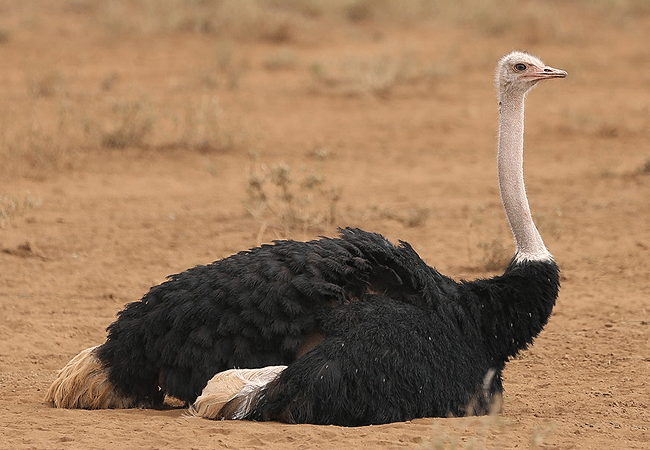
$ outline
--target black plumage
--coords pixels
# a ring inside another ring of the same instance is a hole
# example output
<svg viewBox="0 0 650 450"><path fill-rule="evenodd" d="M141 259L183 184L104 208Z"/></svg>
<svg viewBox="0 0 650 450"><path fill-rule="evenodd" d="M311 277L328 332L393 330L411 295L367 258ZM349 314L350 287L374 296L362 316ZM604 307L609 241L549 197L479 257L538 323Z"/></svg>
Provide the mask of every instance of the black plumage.
<svg viewBox="0 0 650 450"><path fill-rule="evenodd" d="M322 343L282 372L279 377L256 393L250 412L242 418L258 420L278 420L286 422L349 425L355 426L408 420L419 417L479 415L489 413L495 404L497 408L502 390L501 374L507 360L529 344L547 322L557 295L559 270L554 263L511 264L504 275L480 282L444 284L440 289L449 295L435 296L423 285L419 300L412 303L400 302L384 295L370 295L361 301L346 304L332 311L322 322L326 337Z"/></svg>
<svg viewBox="0 0 650 450"><path fill-rule="evenodd" d="M109 370L109 379L122 394L153 404L162 402L164 393L191 403L215 373L234 367L245 368L290 364L277 380L261 392L250 419L352 425L389 422L419 417L486 413L495 394L501 392L501 372L506 361L531 342L546 323L558 293L558 269L554 263L534 262L510 265L505 274L491 279L457 283L428 266L406 242L395 246L380 235L355 229L344 229L339 238L324 238L310 242L280 241L243 252L205 266L199 266L170 277L168 281L151 289L140 301L129 304L109 328L108 340L98 348L98 356ZM316 331L326 338L296 362L296 353L310 333ZM495 371L485 395L482 382L490 370Z"/></svg>

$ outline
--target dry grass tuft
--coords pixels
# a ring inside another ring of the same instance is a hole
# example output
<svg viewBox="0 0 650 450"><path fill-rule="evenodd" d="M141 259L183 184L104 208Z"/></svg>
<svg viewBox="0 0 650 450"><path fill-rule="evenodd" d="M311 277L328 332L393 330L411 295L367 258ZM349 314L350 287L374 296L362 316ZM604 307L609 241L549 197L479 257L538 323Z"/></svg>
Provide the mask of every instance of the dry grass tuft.
<svg viewBox="0 0 650 450"><path fill-rule="evenodd" d="M28 193L23 196L8 196L4 195L0 196L0 229L4 229L16 217L22 215L27 211L37 208L41 205L42 200L34 198Z"/></svg>
<svg viewBox="0 0 650 450"><path fill-rule="evenodd" d="M0 44L4 44L10 41L11 34L12 33L5 29L0 29Z"/></svg>
<svg viewBox="0 0 650 450"><path fill-rule="evenodd" d="M512 258L513 252L500 238L495 238L489 241L479 242L478 247L482 250L483 254L481 260L482 268L487 271L503 270L509 263Z"/></svg>
<svg viewBox="0 0 650 450"><path fill-rule="evenodd" d="M650 173L650 157L648 157L642 165L637 169L637 173L641 175L649 175Z"/></svg>
<svg viewBox="0 0 650 450"><path fill-rule="evenodd" d="M298 64L298 59L296 55L290 51L286 49L282 49L271 54L266 57L264 61L264 66L267 70L276 71L283 70L287 70L295 68Z"/></svg>
<svg viewBox="0 0 650 450"><path fill-rule="evenodd" d="M554 39L563 39L572 33L571 28L562 28L556 21L558 10L556 2L539 2L532 0L464 0L450 1L396 0L329 0L325 2L316 0L118 0L108 2L93 2L87 0L53 3L44 9L41 2L29 1L14 9L24 17L19 23L38 24L47 20L48 11L55 8L75 14L75 18L89 28L105 30L108 36L118 37L125 34L141 34L192 33L246 40L254 40L277 44L308 40L316 22L327 22L354 28L367 22L401 24L412 24L418 22L432 22L462 27L484 36L497 36L512 32L516 33L518 41L529 45ZM576 0L586 13L595 13L618 25L624 24L650 16L650 3L645 0ZM9 28L0 30L0 44L10 40L13 30Z"/></svg>
<svg viewBox="0 0 650 450"><path fill-rule="evenodd" d="M39 94L26 97L29 107L0 117L0 170L9 173L28 173L32 176L41 176L51 171L71 170L83 161L83 155L102 149L140 148L144 150L187 149L204 153L216 153L246 146L248 136L243 125L239 124L225 113L219 104L217 97L207 95L196 98L189 97L182 108L171 107L158 105L149 100L101 100L89 106L67 100L65 86L58 88L54 93L46 95L42 85L38 90Z"/></svg>
<svg viewBox="0 0 650 450"><path fill-rule="evenodd" d="M145 141L145 137L150 133L153 127L154 119L143 102L128 102L124 103L114 104L112 117L113 123L110 127L110 130L103 133L100 138L100 145L105 148L120 149L128 147L141 147Z"/></svg>
<svg viewBox="0 0 650 450"><path fill-rule="evenodd" d="M247 188L247 199L244 205L247 211L260 225L258 241L262 243L264 232L271 231L278 238L289 236L299 232L306 234L330 232L337 221L338 211L337 206L340 199L340 189L328 184L323 174L306 167L297 173L288 165L282 162L269 166L259 163L257 155L251 154L253 164L250 170Z"/></svg>
<svg viewBox="0 0 650 450"><path fill-rule="evenodd" d="M430 215L430 211L427 207L419 208L412 208L402 212L396 213L392 211L378 208L375 204L370 210L379 216L377 218L397 221L400 223L406 228L416 228L425 226Z"/></svg>
<svg viewBox="0 0 650 450"><path fill-rule="evenodd" d="M312 63L309 68L313 82L312 91L316 93L349 96L369 95L381 98L389 98L399 87L406 86L412 87L416 86L433 87L450 74L449 70L445 65L438 62L423 62L415 56L405 53L398 55L389 53L378 55L349 56L333 61L317 61Z"/></svg>
<svg viewBox="0 0 650 450"><path fill-rule="evenodd" d="M46 97L52 97L61 89L62 81L61 75L57 73L50 73L39 78L35 78L31 80L28 90L29 94L35 97L41 98Z"/></svg>
<svg viewBox="0 0 650 450"><path fill-rule="evenodd" d="M562 210L558 207L553 210L550 214L538 213L533 213L533 220L543 237L551 237L556 240L560 238L562 233Z"/></svg>

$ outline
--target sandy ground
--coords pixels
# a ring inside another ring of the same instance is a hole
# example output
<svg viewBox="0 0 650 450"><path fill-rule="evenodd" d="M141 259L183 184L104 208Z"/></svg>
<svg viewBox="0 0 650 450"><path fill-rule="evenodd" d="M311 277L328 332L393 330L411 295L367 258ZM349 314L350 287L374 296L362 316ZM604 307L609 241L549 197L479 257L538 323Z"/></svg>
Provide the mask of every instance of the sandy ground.
<svg viewBox="0 0 650 450"><path fill-rule="evenodd" d="M9 1L0 8L0 123L3 133L0 165L0 449L208 448L275 449L294 448L480 448L641 449L650 446L650 80L649 15L596 10L555 2L518 25L482 26L480 20L429 18L412 22L379 18L358 22L291 16L266 35L177 29L123 30L96 20L91 4L58 2L48 10ZM530 94L527 105L526 177L534 218L562 270L562 290L551 319L533 347L506 365L504 411L497 417L415 420L411 422L358 428L213 421L186 418L183 410L58 410L43 402L44 393L60 368L80 350L101 343L117 311L171 274L277 238L307 239L321 234L334 235L337 226L357 226L410 242L426 261L452 277L469 279L495 274L514 249L497 192L495 166L496 104L492 78L496 59L513 48L527 49L569 72L568 79L546 83Z"/></svg>

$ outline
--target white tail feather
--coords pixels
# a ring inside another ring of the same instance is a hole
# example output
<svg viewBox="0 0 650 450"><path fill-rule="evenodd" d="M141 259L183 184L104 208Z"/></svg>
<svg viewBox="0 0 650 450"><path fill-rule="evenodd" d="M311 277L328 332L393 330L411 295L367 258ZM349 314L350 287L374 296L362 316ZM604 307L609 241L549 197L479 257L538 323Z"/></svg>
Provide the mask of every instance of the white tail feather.
<svg viewBox="0 0 650 450"><path fill-rule="evenodd" d="M116 393L113 385L108 378L108 372L96 355L97 346L84 350L71 360L59 373L46 394L45 401L54 403L55 407L64 408L100 409L109 408L129 408L135 406L135 400Z"/></svg>
<svg viewBox="0 0 650 450"><path fill-rule="evenodd" d="M224 405L236 397L241 397L241 404L237 411L229 418L238 419L244 417L250 407L250 400L257 391L276 378L287 366L269 366L256 369L232 369L216 374L207 384L200 395L189 409L189 413L195 416L212 419L216 418Z"/></svg>

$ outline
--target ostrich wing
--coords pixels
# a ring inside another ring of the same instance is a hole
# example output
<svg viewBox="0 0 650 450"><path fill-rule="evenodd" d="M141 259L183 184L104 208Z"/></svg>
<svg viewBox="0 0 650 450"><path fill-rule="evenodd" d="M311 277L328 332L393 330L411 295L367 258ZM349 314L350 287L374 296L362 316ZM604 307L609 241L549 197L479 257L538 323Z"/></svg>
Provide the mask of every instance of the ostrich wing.
<svg viewBox="0 0 650 450"><path fill-rule="evenodd" d="M355 229L344 229L339 238L323 238L307 242L284 240L262 246L170 276L166 282L154 287L139 301L128 304L108 330L108 340L99 350L99 356L110 368L111 380L117 385L150 386L155 378L162 390L183 400L193 401L210 377L216 373L233 367L250 368L291 363L302 346L314 333L319 333L319 319L329 309L379 293L397 300L421 305L435 300L435 281L431 275L447 280L425 264L408 244L393 245L380 235Z"/></svg>

